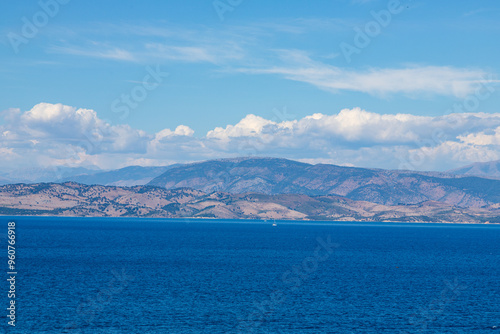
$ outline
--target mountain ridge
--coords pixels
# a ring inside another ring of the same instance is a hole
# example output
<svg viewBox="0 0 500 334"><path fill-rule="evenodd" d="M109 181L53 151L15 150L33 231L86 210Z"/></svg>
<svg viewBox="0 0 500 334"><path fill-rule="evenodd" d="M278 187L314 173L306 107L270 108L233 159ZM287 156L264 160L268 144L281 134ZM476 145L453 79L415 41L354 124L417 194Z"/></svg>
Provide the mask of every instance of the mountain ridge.
<svg viewBox="0 0 500 334"><path fill-rule="evenodd" d="M474 177L466 177L427 172L403 171L350 167L322 164L313 165L286 159L270 158L248 158L235 160L220 159L179 166L170 169L146 184L171 189L186 187L209 193L219 191L234 194L252 192L270 195L283 194L303 194L311 196L326 195L334 195L346 197L353 200L362 200L386 205L415 204L426 201L440 201L453 205L464 207L488 205L500 201L500 181Z"/></svg>

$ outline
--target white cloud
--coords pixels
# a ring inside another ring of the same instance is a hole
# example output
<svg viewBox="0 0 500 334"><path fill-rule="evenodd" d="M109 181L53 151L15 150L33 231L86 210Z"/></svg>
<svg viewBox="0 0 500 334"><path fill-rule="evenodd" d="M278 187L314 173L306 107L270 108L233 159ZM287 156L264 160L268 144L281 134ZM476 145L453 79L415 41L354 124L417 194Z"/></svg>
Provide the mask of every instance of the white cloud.
<svg viewBox="0 0 500 334"><path fill-rule="evenodd" d="M207 133L207 139L234 139L243 137L248 138L258 138L261 142L267 137L272 136L274 141L283 138L292 143L294 138L301 138L298 143L307 143L311 141L306 138L333 142L337 145L354 145L373 146L382 144L407 145L418 145L419 141L425 138L432 138L436 131L443 131L447 137L455 137L464 132L470 127L487 127L493 124L500 124L500 118L496 115L478 113L472 114L452 114L440 117L420 116L408 114L388 114L382 115L366 111L359 108L341 110L338 114L326 115L318 113L296 120L277 123L255 115L248 115L235 125L229 125L225 128L217 128Z"/></svg>
<svg viewBox="0 0 500 334"><path fill-rule="evenodd" d="M171 146L176 143L179 143L179 139L181 141L190 140L190 137L195 133L192 129L187 126L183 125L178 125L174 131L170 129L164 129L160 131L155 134L153 139L148 143L149 151L161 151L163 146Z"/></svg>
<svg viewBox="0 0 500 334"><path fill-rule="evenodd" d="M500 160L500 146L496 145L482 146L484 145L473 145L455 141L446 141L431 147L420 147L409 151L407 161L414 160L415 169L438 170L443 170L442 165L447 167L443 169L450 169L470 164L474 162L484 162ZM425 169L421 167L425 165Z"/></svg>
<svg viewBox="0 0 500 334"><path fill-rule="evenodd" d="M278 50L284 65L253 68L242 67L234 71L249 74L271 74L280 75L287 79L311 84L321 89L335 93L342 91L356 91L381 96L401 93L410 96L418 94L441 95L464 97L473 92L477 87L479 82L500 82L497 80L485 79L490 73L479 69L457 68L446 66L411 66L403 68L373 68L365 70L356 70L337 67L312 60L305 52L294 50Z"/></svg>
<svg viewBox="0 0 500 334"><path fill-rule="evenodd" d="M34 137L43 137L64 136L67 138L77 138L84 133L97 133L96 131L100 129L106 128L106 124L98 118L96 113L92 110L86 109L80 109L60 104L41 103L36 105L30 110L20 115L18 122L20 126L19 129Z"/></svg>
<svg viewBox="0 0 500 334"><path fill-rule="evenodd" d="M463 143L473 145L481 146L496 145L500 145L500 126L495 129L488 131L489 133L483 131L478 133L473 133L463 136L458 137Z"/></svg>
<svg viewBox="0 0 500 334"><path fill-rule="evenodd" d="M124 125L112 125L100 119L95 111L58 104L41 103L24 112L12 109L2 113L4 122L0 127L0 145L1 167L62 165L67 166L83 166L96 165L102 168L117 168L132 164L154 165L210 159L253 155L282 157L311 162L331 162L336 164L369 167L429 170L443 170L474 162L500 159L500 114L473 113L453 114L435 117L406 114L377 114L357 108L344 110L329 115L317 113L298 119L291 119L279 122L254 115L248 115L239 122L210 130L205 136L195 137L192 129L185 125L179 125L174 130L165 129L153 134Z"/></svg>
<svg viewBox="0 0 500 334"><path fill-rule="evenodd" d="M500 150L499 143L494 134L486 135L483 130L490 132L500 126L500 114L469 113L465 114L452 114L438 117L420 116L405 114L390 114L382 115L355 108L342 110L337 114L330 115L314 114L297 120L278 123L253 115L249 115L235 125L229 125L225 128L217 128L207 134L208 144L217 152L231 153L238 152L242 155L250 154L283 156L304 161L334 161L338 164L388 168L399 168L424 170L431 169L443 170L468 163L498 158Z"/></svg>
<svg viewBox="0 0 500 334"><path fill-rule="evenodd" d="M134 153L146 153L146 149L150 136L143 131L134 129L127 125L111 125L98 118L96 112L89 109L77 108L60 104L40 103L24 113L19 110L10 110L4 117L4 123L0 128L3 145L8 147L22 159L21 164L30 164L45 163L49 164L52 158L56 164L63 160L68 165L77 165L83 163L87 157L102 154L107 152L127 154Z"/></svg>
<svg viewBox="0 0 500 334"><path fill-rule="evenodd" d="M229 125L225 128L218 127L212 130L207 133L207 138L213 138L225 140L229 139L231 137L253 137L262 135L262 130L266 125L277 124L273 122L265 119L261 117L250 114L243 119L235 125Z"/></svg>

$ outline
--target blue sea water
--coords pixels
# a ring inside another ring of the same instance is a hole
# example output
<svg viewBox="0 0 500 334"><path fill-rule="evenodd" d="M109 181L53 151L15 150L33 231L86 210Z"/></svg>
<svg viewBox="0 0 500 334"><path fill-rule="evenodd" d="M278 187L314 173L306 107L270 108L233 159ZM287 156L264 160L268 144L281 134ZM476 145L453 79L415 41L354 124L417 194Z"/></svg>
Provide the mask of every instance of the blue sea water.
<svg viewBox="0 0 500 334"><path fill-rule="evenodd" d="M500 225L462 225L363 223L279 222L277 227L263 221L131 219L0 217L3 222L3 267L7 277L7 240L5 236L8 221L16 221L16 327L8 326L4 315L0 329L8 333L349 333L500 333ZM9 287L5 281L4 285L3 310L8 306L7 292Z"/></svg>

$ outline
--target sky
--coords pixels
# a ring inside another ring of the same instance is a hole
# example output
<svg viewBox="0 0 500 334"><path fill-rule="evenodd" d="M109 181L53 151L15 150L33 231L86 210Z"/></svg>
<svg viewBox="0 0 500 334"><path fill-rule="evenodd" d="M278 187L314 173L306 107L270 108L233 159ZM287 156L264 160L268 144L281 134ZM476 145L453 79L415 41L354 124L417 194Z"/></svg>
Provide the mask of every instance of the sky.
<svg viewBox="0 0 500 334"><path fill-rule="evenodd" d="M473 163L500 160L500 65L499 61L500 3L496 0L465 1L369 0L263 1L259 0L121 1L42 0L38 1L9 2L0 12L0 172L28 167L43 168L54 166L112 169L133 165L151 166L241 156L267 156L287 158L312 163L327 163L360 167L443 171Z"/></svg>

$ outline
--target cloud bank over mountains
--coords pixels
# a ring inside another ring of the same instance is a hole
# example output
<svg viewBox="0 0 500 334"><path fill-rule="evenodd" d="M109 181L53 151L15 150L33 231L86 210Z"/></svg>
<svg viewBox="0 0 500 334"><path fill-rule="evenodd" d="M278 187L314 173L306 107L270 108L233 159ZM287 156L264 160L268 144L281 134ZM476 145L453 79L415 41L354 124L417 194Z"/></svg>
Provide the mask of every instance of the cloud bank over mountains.
<svg viewBox="0 0 500 334"><path fill-rule="evenodd" d="M435 117L406 114L377 114L358 108L341 110L328 115L317 113L298 119L289 119L269 120L251 113L236 123L214 128L205 134L196 134L188 125L180 125L173 129L164 129L156 133L150 133L124 125L112 125L99 118L97 111L58 104L39 103L30 110L9 109L1 112L0 129L0 168L7 170L22 167L66 166L70 167L95 165L105 169L118 168L130 165L164 165L173 163L242 156L273 156L318 163L322 162L363 167L427 170L444 170L476 162L496 160L500 159L500 113L454 113Z"/></svg>

